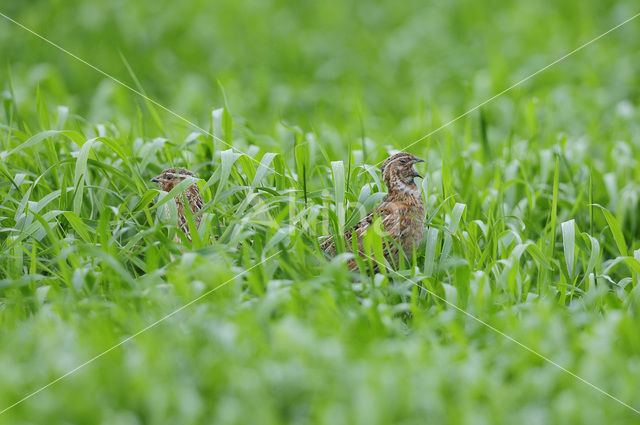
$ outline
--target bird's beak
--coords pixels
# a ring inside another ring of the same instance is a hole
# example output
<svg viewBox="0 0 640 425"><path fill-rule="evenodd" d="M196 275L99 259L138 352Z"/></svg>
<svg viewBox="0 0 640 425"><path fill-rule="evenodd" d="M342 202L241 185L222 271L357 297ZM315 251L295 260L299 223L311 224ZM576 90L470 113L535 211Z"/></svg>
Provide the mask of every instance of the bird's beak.
<svg viewBox="0 0 640 425"><path fill-rule="evenodd" d="M161 176L155 176L157 177L153 177L150 181L155 183L159 183L160 182L160 178L159 177Z"/></svg>
<svg viewBox="0 0 640 425"><path fill-rule="evenodd" d="M422 178L424 177L414 169L413 170L413 177L417 177ZM413 164L424 162L425 162L424 160L419 158L415 158L413 161Z"/></svg>

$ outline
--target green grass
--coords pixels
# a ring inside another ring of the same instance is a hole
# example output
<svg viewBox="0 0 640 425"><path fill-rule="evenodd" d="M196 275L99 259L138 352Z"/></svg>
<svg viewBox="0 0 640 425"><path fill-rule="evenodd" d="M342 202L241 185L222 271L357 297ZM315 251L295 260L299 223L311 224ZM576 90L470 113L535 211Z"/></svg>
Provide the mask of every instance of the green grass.
<svg viewBox="0 0 640 425"><path fill-rule="evenodd" d="M526 1L378 2L191 1L179 7L168 1L14 1L1 10L205 129L201 132L5 20L0 20L2 102L0 125L0 411L202 295L207 296L1 415L0 423L165 424L325 423L329 424L446 423L456 424L639 423L639 415L452 307L457 306L635 408L640 410L640 225L638 221L640 136L640 21L634 21L409 149L427 161L420 169L430 225L414 261L386 274L348 273L344 255L329 261L318 251L317 238L350 226L380 200L384 190L376 163L639 11L634 1ZM148 180L167 166L185 166L197 172L206 207L194 244L172 242L176 230L163 212L184 187L165 195ZM372 234L372 254L383 242Z"/></svg>

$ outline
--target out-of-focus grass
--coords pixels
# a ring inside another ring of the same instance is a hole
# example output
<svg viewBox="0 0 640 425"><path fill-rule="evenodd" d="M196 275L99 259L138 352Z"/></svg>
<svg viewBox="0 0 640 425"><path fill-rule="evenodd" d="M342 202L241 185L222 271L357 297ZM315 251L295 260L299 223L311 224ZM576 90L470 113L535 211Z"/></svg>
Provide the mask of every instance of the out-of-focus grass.
<svg viewBox="0 0 640 425"><path fill-rule="evenodd" d="M371 208L382 194L376 162L635 13L633 2L566 2L403 2L192 2L178 7L172 2L76 1L13 3L2 7L4 12L177 111L246 154L235 153L209 135L202 134L6 21L1 21L3 101L0 122L0 410L221 283L234 280L182 312L0 416L0 423L425 423L637 423L638 415L430 296L412 281L454 303L635 407L639 407L640 352L638 183L639 117L638 67L639 23L633 22L411 149L427 161L422 185L432 222L417 258L397 275L348 275L344 257L329 262L317 251L316 237L358 220L358 210ZM161 205L167 200L147 180L167 165L185 165L196 172L207 205L199 238L185 248L171 241L176 228L165 220Z"/></svg>
<svg viewBox="0 0 640 425"><path fill-rule="evenodd" d="M172 1L140 2L71 1L10 2L3 11L104 70L133 85L121 56L126 57L146 92L184 114L206 123L210 107L224 103L219 84L224 87L232 112L261 133L270 133L279 119L314 129L329 124L348 138L359 138L361 118L367 133L386 143L416 138L440 122L471 107L637 12L633 2L603 2L545 1L532 5L522 1L457 1L429 3L413 0L399 5L393 2L303 2L242 0L217 2L191 1L176 8ZM579 113L601 116L600 110L637 93L637 74L633 59L635 27L633 23L530 82L494 107L504 115L515 107L521 97L550 98L564 106L565 120L553 119L554 130L582 124L573 118ZM37 83L52 94L55 100L94 122L135 116L138 102L101 76L6 22L0 28L5 62L10 62L19 86L31 96ZM508 130L513 124L507 118L495 120ZM4 64L0 76L7 76Z"/></svg>

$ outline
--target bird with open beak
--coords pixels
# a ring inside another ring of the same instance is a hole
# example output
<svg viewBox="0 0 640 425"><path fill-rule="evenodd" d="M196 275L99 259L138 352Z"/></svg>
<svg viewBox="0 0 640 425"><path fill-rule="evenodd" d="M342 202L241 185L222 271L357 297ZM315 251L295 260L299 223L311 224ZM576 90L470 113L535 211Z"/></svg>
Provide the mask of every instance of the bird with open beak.
<svg viewBox="0 0 640 425"><path fill-rule="evenodd" d="M422 176L415 170L414 165L425 161L409 153L401 152L391 156L382 164L381 169L383 180L388 189L387 195L376 208L345 233L344 237L347 251L351 251L353 235L357 237L358 250L362 257L363 249L362 238L376 216L381 218L385 232L397 243L383 244L383 252L390 265L398 266L400 254L398 247L399 245L409 258L422 242L424 236L425 206L421 192L414 179ZM337 251L333 236L322 241L321 248L330 255L335 256ZM352 259L348 264L350 270L357 269L357 263Z"/></svg>

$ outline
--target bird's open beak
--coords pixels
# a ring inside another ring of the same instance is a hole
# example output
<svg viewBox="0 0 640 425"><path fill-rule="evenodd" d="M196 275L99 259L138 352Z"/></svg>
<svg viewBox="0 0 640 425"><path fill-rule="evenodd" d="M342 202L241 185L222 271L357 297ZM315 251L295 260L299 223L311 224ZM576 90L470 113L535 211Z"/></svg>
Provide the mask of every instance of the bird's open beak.
<svg viewBox="0 0 640 425"><path fill-rule="evenodd" d="M423 178L423 176L415 170L415 167L413 170L413 177L416 177ZM415 158L413 161L413 164L424 162L425 162L424 160L419 158Z"/></svg>

